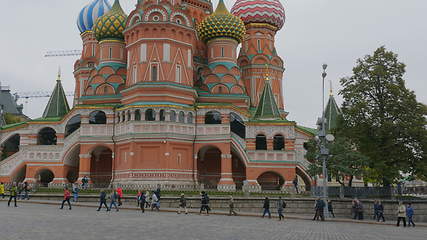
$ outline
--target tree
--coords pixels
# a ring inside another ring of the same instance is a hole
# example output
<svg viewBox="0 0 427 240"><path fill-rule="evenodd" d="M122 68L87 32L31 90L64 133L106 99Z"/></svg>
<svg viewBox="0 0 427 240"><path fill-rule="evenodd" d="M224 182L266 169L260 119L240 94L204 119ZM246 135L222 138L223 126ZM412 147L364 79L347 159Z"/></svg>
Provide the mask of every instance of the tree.
<svg viewBox="0 0 427 240"><path fill-rule="evenodd" d="M349 178L348 182L348 186L352 187L352 181L354 177L362 177L366 168L368 162L368 158L356 150L356 145L352 143L350 139L343 135L339 128L334 131L335 141L327 144L327 146L330 152L330 156L327 161L328 174L331 178L335 179L343 186L345 186L345 179ZM304 145L307 150L306 158L311 162L308 172L312 176L316 176L322 174L322 160L319 158L320 154L319 148L315 140L312 139Z"/></svg>
<svg viewBox="0 0 427 240"><path fill-rule="evenodd" d="M342 107L342 111L346 135L354 142L358 150L369 159L368 167L370 175L366 177L386 186L401 179L401 174L406 173L425 178L427 173L426 169L427 135L425 115L427 111L425 106L417 101L414 92L407 89L403 78L405 71L405 65L398 61L397 55L381 46L372 55L367 55L362 59L358 59L356 67L354 67L352 76L341 79L342 90L340 92L344 100Z"/></svg>

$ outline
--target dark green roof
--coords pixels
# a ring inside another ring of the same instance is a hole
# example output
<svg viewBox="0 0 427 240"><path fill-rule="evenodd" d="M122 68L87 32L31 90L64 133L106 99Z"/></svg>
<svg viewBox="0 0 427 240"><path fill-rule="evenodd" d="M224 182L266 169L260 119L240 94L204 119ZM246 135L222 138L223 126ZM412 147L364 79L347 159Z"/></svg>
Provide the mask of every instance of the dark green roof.
<svg viewBox="0 0 427 240"><path fill-rule="evenodd" d="M264 86L264 88L255 113L254 118L257 119L263 119L267 120L282 119L281 115L280 117L280 112L273 94L272 92L270 80L266 80Z"/></svg>
<svg viewBox="0 0 427 240"><path fill-rule="evenodd" d="M67 114L70 110L66 97L65 93L60 80L60 75L58 75L58 79L54 90L44 111L42 119L43 118L57 118L57 117L61 118Z"/></svg>
<svg viewBox="0 0 427 240"><path fill-rule="evenodd" d="M313 135L317 135L318 134L318 130L313 128L306 127L298 125L297 127L296 125L296 128L301 130L305 132Z"/></svg>
<svg viewBox="0 0 427 240"><path fill-rule="evenodd" d="M326 127L326 132L329 132L337 127L338 121L338 117L341 113L341 111L336 102L332 94L331 94L328 101L327 105L325 109Z"/></svg>
<svg viewBox="0 0 427 240"><path fill-rule="evenodd" d="M19 122L21 123L16 123L5 125L0 127L0 130L3 130L15 127L26 124L28 122Z"/></svg>

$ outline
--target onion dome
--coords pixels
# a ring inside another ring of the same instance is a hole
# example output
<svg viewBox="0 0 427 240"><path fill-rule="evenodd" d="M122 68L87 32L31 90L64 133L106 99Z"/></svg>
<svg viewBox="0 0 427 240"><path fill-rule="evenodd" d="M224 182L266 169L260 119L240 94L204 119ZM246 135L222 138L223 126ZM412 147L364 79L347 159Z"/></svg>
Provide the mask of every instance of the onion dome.
<svg viewBox="0 0 427 240"><path fill-rule="evenodd" d="M96 39L99 41L109 39L115 39L122 40L124 39L123 32L125 30L127 17L120 4L119 0L115 0L115 1L110 11L101 17L96 20L93 30L95 34Z"/></svg>
<svg viewBox="0 0 427 240"><path fill-rule="evenodd" d="M243 22L240 18L233 15L228 11L223 1L224 0L220 0L216 9L211 15L206 18L197 26L197 30L200 38L205 42L206 42L214 38L222 37L233 38L240 43L245 33L245 27Z"/></svg>
<svg viewBox="0 0 427 240"><path fill-rule="evenodd" d="M81 33L85 32L86 31L91 31L94 24L97 18L102 16L103 15L111 9L111 5L109 4L108 0L94 0L94 1L83 8L80 12L78 16L77 23L77 25Z"/></svg>
<svg viewBox="0 0 427 240"><path fill-rule="evenodd" d="M243 20L245 24L254 23L266 23L272 25L277 28L277 31L283 27L285 20L285 11L282 5L279 0L237 0L231 10L232 14L239 16Z"/></svg>

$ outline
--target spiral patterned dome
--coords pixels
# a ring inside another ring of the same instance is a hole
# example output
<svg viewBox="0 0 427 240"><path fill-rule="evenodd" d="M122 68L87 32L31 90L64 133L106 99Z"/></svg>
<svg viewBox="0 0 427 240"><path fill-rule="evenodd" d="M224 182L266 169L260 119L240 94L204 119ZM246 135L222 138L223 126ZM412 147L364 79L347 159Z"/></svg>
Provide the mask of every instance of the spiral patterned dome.
<svg viewBox="0 0 427 240"><path fill-rule="evenodd" d="M231 13L239 17L243 20L245 24L254 23L266 23L274 26L278 30L282 28L285 22L285 11L282 5L279 0L237 0L231 10Z"/></svg>
<svg viewBox="0 0 427 240"><path fill-rule="evenodd" d="M240 18L233 15L228 11L223 1L224 0L220 0L216 9L214 13L213 13L202 21L197 27L198 34L202 41L206 42L212 39L220 37L225 37L232 38L236 40L240 43L245 33L245 27L243 22Z"/></svg>
<svg viewBox="0 0 427 240"><path fill-rule="evenodd" d="M97 40L100 41L107 39L115 39L122 40L124 39L123 32L125 30L127 17L120 4L119 0L115 0L115 1L110 11L101 17L97 19L93 28L94 33Z"/></svg>
<svg viewBox="0 0 427 240"><path fill-rule="evenodd" d="M83 8L80 12L78 16L77 23L78 28L81 33L88 31L91 31L95 22L97 18L101 17L103 15L111 9L111 5L109 4L108 0L95 0Z"/></svg>

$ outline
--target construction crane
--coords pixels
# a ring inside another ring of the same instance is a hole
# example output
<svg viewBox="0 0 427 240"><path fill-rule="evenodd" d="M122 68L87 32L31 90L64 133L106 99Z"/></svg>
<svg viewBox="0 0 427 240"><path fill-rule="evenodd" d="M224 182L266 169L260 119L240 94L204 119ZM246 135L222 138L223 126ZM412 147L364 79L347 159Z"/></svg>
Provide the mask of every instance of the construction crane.
<svg viewBox="0 0 427 240"><path fill-rule="evenodd" d="M44 91L37 91L35 92L18 92L13 94L16 100L16 101L20 99L25 99L27 100L31 98L47 98L51 97L52 92ZM65 94L67 96L74 96L74 92L70 91L66 91Z"/></svg>
<svg viewBox="0 0 427 240"><path fill-rule="evenodd" d="M56 51L49 51L43 56L46 57L59 57L76 56L81 56L82 52L81 50L58 50Z"/></svg>

